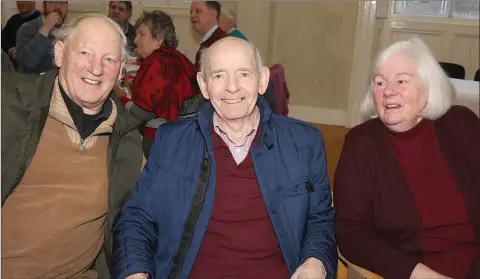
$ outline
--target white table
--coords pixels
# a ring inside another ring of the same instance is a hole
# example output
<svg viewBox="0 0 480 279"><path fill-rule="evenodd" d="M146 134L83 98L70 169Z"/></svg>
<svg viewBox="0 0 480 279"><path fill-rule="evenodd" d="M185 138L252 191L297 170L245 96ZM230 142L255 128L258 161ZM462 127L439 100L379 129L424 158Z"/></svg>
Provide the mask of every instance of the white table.
<svg viewBox="0 0 480 279"><path fill-rule="evenodd" d="M465 80L450 78L450 79L457 94L457 97L455 101L455 105L461 105L467 107L480 116L480 82L476 81L469 80Z"/></svg>

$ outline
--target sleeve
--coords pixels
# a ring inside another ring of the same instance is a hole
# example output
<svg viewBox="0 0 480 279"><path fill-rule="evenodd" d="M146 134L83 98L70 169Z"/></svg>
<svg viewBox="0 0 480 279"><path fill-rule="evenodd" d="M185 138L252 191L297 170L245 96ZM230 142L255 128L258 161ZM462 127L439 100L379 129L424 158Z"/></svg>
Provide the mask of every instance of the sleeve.
<svg viewBox="0 0 480 279"><path fill-rule="evenodd" d="M130 112L130 114L144 123L156 118L156 115L153 113L147 111L136 105L134 102L130 101L126 103L125 104L126 109Z"/></svg>
<svg viewBox="0 0 480 279"><path fill-rule="evenodd" d="M301 251L301 262L304 262L307 258L312 257L316 258L322 262L327 272L327 278L335 279L338 259L335 236L334 217L335 211L331 204L332 200L326 165L326 155L321 132L315 128L315 133L313 139L312 149L310 155L310 182L312 187L310 197L309 217Z"/></svg>
<svg viewBox="0 0 480 279"><path fill-rule="evenodd" d="M5 26L2 30L1 37L1 46L4 51L8 54L10 49L15 46L15 36L13 28L12 17L7 21L7 22Z"/></svg>
<svg viewBox="0 0 480 279"><path fill-rule="evenodd" d="M134 194L125 205L113 229L114 237L112 272L112 278L119 279L123 279L131 275L138 273L146 273L150 275L149 278L153 278L155 269L154 258L154 252L156 241L158 216L157 216L161 187L156 183L159 167L157 160L158 156L150 156L136 186ZM161 154L162 139L160 137L161 133L159 128L152 149L152 153Z"/></svg>
<svg viewBox="0 0 480 279"><path fill-rule="evenodd" d="M375 189L372 169L369 165L369 161L364 158L370 158L368 151L373 148L369 141L360 134L353 134L351 130L347 135L336 171L334 181L334 202L336 210L336 234L340 251L347 260L361 267L390 279L400 279L409 278L416 265L420 262L420 258L408 253L394 248L385 240L376 234L372 226L374 197Z"/></svg>
<svg viewBox="0 0 480 279"><path fill-rule="evenodd" d="M33 69L37 67L40 61L45 54L46 50L50 47L51 43L52 43L50 39L46 37L37 30L34 25L26 23L28 24L24 24L19 28L16 39L17 55L16 59L18 64L20 68L27 69Z"/></svg>
<svg viewBox="0 0 480 279"><path fill-rule="evenodd" d="M138 97L134 99L135 104L147 111L153 112L157 117L169 120L173 120L177 119L182 104L177 97L183 93L177 87L178 80L171 76L176 74L176 69L169 69L169 64L166 58L160 61L154 60L143 68L139 70L134 82L133 95L138 96Z"/></svg>

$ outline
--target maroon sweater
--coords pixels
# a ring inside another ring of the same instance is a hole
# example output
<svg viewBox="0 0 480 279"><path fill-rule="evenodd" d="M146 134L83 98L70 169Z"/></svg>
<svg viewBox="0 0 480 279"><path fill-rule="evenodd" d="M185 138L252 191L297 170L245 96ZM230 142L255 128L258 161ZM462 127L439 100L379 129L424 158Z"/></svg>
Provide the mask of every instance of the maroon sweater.
<svg viewBox="0 0 480 279"><path fill-rule="evenodd" d="M402 135L390 133L378 119L371 120L354 128L347 134L334 181L337 238L341 253L349 260L388 279L393 278L403 279L409 277L415 265L421 262L441 273L459 278L480 278L480 255L479 251L480 225L480 120L474 113L463 107L454 106L444 116L434 121L424 121L412 130Z"/></svg>
<svg viewBox="0 0 480 279"><path fill-rule="evenodd" d="M201 43L199 49L196 54L195 63L195 65L198 71L200 68L200 63L201 53L203 49L208 48L217 41L228 36L220 27L218 27L207 40Z"/></svg>
<svg viewBox="0 0 480 279"><path fill-rule="evenodd" d="M245 278L289 279L290 275L284 260L274 231L262 198L250 154L243 162L237 165L232 156L227 146L214 131L212 137L217 174L215 196L212 215L198 255L188 279ZM258 138L252 142L252 147L258 146ZM257 132L257 137L261 134L260 128Z"/></svg>

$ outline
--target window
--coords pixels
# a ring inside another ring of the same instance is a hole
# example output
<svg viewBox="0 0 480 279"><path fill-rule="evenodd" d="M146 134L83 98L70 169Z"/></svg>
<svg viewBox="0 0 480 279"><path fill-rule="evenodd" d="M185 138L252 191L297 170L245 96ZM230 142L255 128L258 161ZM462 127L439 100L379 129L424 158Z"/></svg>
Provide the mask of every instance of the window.
<svg viewBox="0 0 480 279"><path fill-rule="evenodd" d="M413 15L428 16L441 17L456 18L475 19L479 19L479 1L475 0L445 0L443 1L435 0L433 1L395 1L394 8L394 13L404 15Z"/></svg>

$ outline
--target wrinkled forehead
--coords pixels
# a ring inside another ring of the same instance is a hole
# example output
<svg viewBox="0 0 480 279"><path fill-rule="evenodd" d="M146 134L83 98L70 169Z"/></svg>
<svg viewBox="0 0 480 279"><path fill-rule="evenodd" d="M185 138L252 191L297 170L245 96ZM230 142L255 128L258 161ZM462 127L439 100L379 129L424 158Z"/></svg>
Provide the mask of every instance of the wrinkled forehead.
<svg viewBox="0 0 480 279"><path fill-rule="evenodd" d="M103 21L92 21L90 22L80 23L73 31L71 34L70 39L71 46L76 49L83 47L87 47L92 49L92 50L104 53L109 53L113 55L121 56L122 43L122 39L114 27L107 23Z"/></svg>
<svg viewBox="0 0 480 279"><path fill-rule="evenodd" d="M117 7L122 9L126 11L128 11L128 7L127 7L126 3L118 1L112 1L110 4L111 9L113 7Z"/></svg>
<svg viewBox="0 0 480 279"><path fill-rule="evenodd" d="M203 1L193 1L191 5L191 10L197 9L202 10L206 10L207 8L206 3Z"/></svg>
<svg viewBox="0 0 480 279"><path fill-rule="evenodd" d="M217 71L222 70L231 71L246 70L244 69L252 70L256 70L257 65L253 51L246 48L237 47L233 48L225 49L219 48L215 49L210 55L209 60L210 67L210 71Z"/></svg>
<svg viewBox="0 0 480 279"><path fill-rule="evenodd" d="M380 65L377 69L376 74L383 74L383 75L403 73L409 73L412 75L416 74L417 70L417 64L415 60L411 55L403 53L399 53L393 55L384 61L384 63Z"/></svg>

